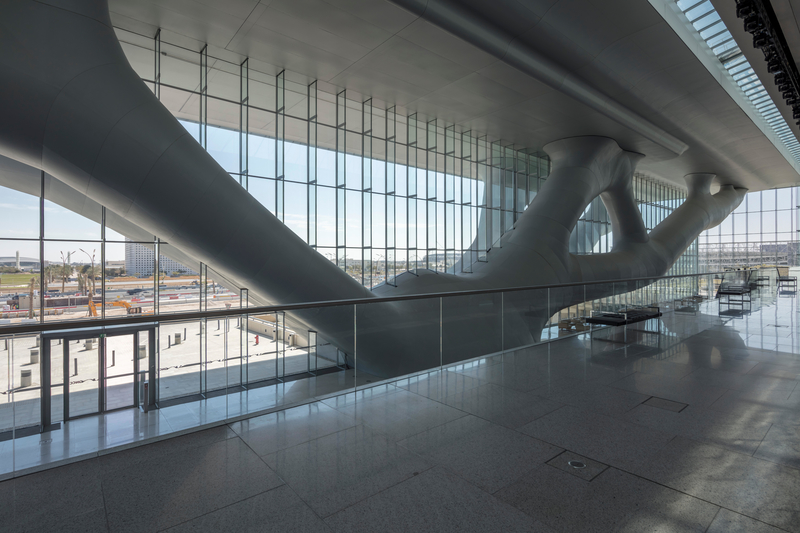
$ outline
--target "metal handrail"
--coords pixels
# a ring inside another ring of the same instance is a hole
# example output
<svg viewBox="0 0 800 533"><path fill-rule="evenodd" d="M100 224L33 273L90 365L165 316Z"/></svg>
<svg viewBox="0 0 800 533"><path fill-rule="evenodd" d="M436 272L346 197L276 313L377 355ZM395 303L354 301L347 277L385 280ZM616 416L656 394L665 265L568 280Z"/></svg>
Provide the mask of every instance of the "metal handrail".
<svg viewBox="0 0 800 533"><path fill-rule="evenodd" d="M707 272L703 273L666 276L578 282L493 289L482 289L396 296L323 301L264 306L248 308L225 309L140 316L127 315L123 317L59 322L40 322L36 324L23 324L11 326L0 326L0 336L52 331L91 328L99 328L124 325L196 320L204 318L222 318L231 316L252 315L351 305L385 303L389 302L478 295L595 285L641 281L649 281L718 275L724 275L724 272Z"/></svg>

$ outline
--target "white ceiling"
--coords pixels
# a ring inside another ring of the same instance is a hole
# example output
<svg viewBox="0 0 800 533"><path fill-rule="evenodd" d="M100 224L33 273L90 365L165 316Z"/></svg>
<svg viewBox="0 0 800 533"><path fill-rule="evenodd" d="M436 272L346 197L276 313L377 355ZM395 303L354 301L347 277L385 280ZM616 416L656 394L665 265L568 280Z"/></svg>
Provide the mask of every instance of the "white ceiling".
<svg viewBox="0 0 800 533"><path fill-rule="evenodd" d="M350 99L369 98L446 122L535 149L563 137L592 134L613 137L625 148L647 154L639 169L682 185L682 175L694 172L715 172L724 182L757 190L798 184L800 177L646 0L461 0L484 18L575 73L594 87L688 144L690 149L677 158L661 147L466 42L384 0L109 0L114 26L150 37L161 27L163 39L198 52L206 42L211 55L237 64L248 56L252 70L273 75L286 68L288 80L304 85L318 78L320 91L332 94L346 87ZM230 92L238 91L231 81Z"/></svg>

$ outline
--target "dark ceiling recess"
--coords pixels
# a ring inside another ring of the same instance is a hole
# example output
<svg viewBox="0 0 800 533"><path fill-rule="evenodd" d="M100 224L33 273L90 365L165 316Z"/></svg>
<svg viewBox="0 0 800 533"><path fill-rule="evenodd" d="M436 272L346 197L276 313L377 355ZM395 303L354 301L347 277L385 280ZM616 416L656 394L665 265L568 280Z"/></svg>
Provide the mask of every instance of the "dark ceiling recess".
<svg viewBox="0 0 800 533"><path fill-rule="evenodd" d="M786 103L792 107L793 117L800 127L800 76L769 0L737 0L737 17L743 19L745 30L753 35L753 46L762 50L766 59L768 72L774 75L774 80Z"/></svg>

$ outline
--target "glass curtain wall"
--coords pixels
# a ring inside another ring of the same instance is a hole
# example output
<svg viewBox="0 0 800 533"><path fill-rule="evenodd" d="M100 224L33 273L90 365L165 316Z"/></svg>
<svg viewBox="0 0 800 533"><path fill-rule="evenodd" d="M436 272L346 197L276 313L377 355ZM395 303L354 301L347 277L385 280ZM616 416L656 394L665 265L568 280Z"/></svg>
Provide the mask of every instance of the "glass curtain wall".
<svg viewBox="0 0 800 533"><path fill-rule="evenodd" d="M231 176L305 241L364 285L392 284L399 273L424 268L445 272L470 272L475 261L483 261L534 198L550 171L550 162L544 154L412 114L368 100L355 101L344 90L337 93L318 90L318 82L300 83L284 70L272 76L251 68L247 60L239 64L212 57L205 46L199 53L161 41L160 31L153 39L119 29L123 50L147 85ZM44 173L25 190L2 189L6 205L0 226L1 290L7 301L3 318L50 320L189 310L242 305L237 285L211 271L185 257L155 236L128 233L119 218L94 202L69 202L69 189ZM633 184L647 230L653 228L683 201L683 191L638 174ZM611 250L610 221L599 197L589 206L572 234L571 250L575 253L602 253ZM697 247L694 243L669 274L696 272Z"/></svg>
<svg viewBox="0 0 800 533"><path fill-rule="evenodd" d="M211 155L245 188L298 235L364 285L371 287L383 282L392 283L397 273L422 267L443 272L470 272L472 263L486 259L486 252L509 230L534 197L551 169L547 155L457 128L438 120L407 113L346 92L321 92L316 81L309 84L297 82L287 70L272 76L249 68L247 61L238 65L208 55L207 48L198 53L120 30L119 35L126 53L146 82L152 81L165 104L206 147ZM682 202L686 192L638 174L635 179L636 196L649 231ZM576 253L601 253L611 250L610 223L600 198L595 200L574 231L572 251ZM673 268L671 274L696 272L696 242ZM160 50L152 59L150 48Z"/></svg>
<svg viewBox="0 0 800 533"><path fill-rule="evenodd" d="M720 271L724 268L746 266L798 266L798 200L799 187L791 187L748 193L737 209L722 224L703 233L700 237L700 267L705 271Z"/></svg>
<svg viewBox="0 0 800 533"><path fill-rule="evenodd" d="M682 204L686 197L686 190L655 180L636 172L633 182L634 194L647 232L653 229ZM613 238L610 219L602 201L599 197L593 200L579 220L570 237L570 252L577 254L607 253L613 248ZM698 273L698 241L695 240L666 275L676 275Z"/></svg>
<svg viewBox="0 0 800 533"><path fill-rule="evenodd" d="M199 53L166 43L118 30L123 47L132 64L170 110L232 177L306 242L367 287L392 282L397 273L422 267L443 272L470 271L473 263L480 260L532 200L549 171L549 161L543 154L485 138L444 123L401 111L343 90L335 94L318 90L317 81L307 84L285 70L271 76L250 68L247 61L239 65L211 56L206 47Z"/></svg>
<svg viewBox="0 0 800 533"><path fill-rule="evenodd" d="M162 42L159 31L154 39L119 30L123 49L144 82L204 148L243 187L307 243L367 287L394 282L399 273L424 269L453 273L471 271L514 225L548 178L551 163L544 154L390 106L343 91L327 92L287 71L268 74L252 69L249 60L237 63L214 57L205 46L200 52ZM305 373L314 374L344 369L343 355L313 331L297 331L284 313L170 322L169 312L218 309L248 309L260 303L208 265L195 262L169 244L134 227L104 207L81 196L50 176L38 171L28 180L17 180L12 188L0 188L0 325L136 315L158 316L152 365L156 401L167 402L194 396L236 392ZM0 413L0 429L35 426L42 384L22 379L41 375L38 335L0 339L0 360L7 368L0 389L6 409ZM113 349L110 362L99 362L99 347L92 339L84 339L79 353L72 354L72 367L54 351L52 387L98 395L100 368L117 368ZM649 231L683 201L682 192L641 176L635 177L636 197ZM590 205L573 234L575 253L602 253L611 250L610 223L599 198ZM695 244L673 269L673 273L693 272L698 258Z"/></svg>

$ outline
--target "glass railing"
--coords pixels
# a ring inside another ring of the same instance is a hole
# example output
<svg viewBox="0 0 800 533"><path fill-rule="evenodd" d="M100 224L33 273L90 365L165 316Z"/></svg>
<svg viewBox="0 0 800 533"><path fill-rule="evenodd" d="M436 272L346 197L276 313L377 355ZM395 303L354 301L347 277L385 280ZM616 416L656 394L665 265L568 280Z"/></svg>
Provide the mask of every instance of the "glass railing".
<svg viewBox="0 0 800 533"><path fill-rule="evenodd" d="M68 322L14 324L5 328L0 339L0 466L0 474L30 467L24 454L3 453L19 438L39 438L42 430L57 434L66 422L130 412L157 412L160 432L179 431L279 409L345 393L367 394L372 387L539 344L578 335L615 341L614 327L588 318L617 315L629 318L641 310L657 308L661 314L698 312L702 305L710 306L727 272L546 286L248 308L243 305L188 312L175 311L167 315L128 314L99 320L90 318ZM646 329L668 334L656 316ZM106 445L112 447L116 437L107 434ZM237 300L246 302L246 291Z"/></svg>

